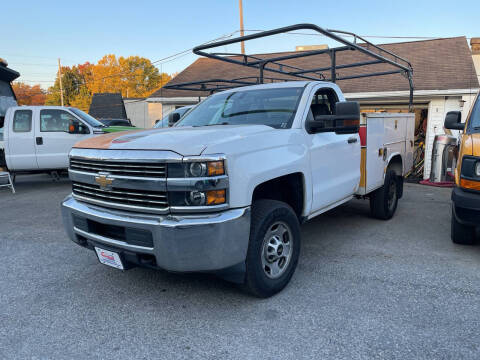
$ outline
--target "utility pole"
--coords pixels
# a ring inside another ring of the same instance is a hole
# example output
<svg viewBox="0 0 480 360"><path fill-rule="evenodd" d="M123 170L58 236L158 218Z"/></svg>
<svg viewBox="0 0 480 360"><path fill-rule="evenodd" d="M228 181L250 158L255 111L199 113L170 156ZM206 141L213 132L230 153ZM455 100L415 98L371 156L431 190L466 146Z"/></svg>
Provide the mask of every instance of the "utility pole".
<svg viewBox="0 0 480 360"><path fill-rule="evenodd" d="M244 32L243 13L243 9L242 0L239 0L239 5L240 23L240 36L244 37ZM243 40L241 43L241 53L244 54L245 54L245 48Z"/></svg>
<svg viewBox="0 0 480 360"><path fill-rule="evenodd" d="M62 82L62 76L61 67L60 58L58 58L58 62L59 80L60 84L61 100L61 105L63 108L64 104L64 98Z"/></svg>

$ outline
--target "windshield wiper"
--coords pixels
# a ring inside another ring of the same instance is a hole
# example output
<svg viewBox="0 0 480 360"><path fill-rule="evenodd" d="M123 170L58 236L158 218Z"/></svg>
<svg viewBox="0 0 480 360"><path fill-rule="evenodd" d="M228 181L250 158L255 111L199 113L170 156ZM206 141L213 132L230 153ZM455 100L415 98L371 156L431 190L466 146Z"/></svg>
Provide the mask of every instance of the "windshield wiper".
<svg viewBox="0 0 480 360"><path fill-rule="evenodd" d="M192 127L199 127L210 126L225 125L229 125L231 124L227 122L223 122L221 123L212 124L200 125L195 125Z"/></svg>

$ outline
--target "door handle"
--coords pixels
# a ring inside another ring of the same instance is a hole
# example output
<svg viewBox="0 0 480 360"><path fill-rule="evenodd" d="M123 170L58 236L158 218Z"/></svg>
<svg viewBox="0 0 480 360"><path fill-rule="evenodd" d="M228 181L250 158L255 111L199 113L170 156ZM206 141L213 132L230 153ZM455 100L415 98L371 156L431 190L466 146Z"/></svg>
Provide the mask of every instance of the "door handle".
<svg viewBox="0 0 480 360"><path fill-rule="evenodd" d="M36 137L36 144L39 145L43 145L43 138L41 137Z"/></svg>
<svg viewBox="0 0 480 360"><path fill-rule="evenodd" d="M357 137L351 137L348 139L348 143L350 144L358 142L357 141Z"/></svg>

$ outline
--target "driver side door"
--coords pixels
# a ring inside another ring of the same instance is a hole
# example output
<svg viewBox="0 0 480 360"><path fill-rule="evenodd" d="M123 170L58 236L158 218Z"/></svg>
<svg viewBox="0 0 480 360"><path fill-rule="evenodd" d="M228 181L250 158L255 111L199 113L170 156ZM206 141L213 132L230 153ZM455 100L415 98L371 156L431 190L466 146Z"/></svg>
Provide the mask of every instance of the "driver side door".
<svg viewBox="0 0 480 360"><path fill-rule="evenodd" d="M90 129L84 123L79 120L68 111L60 109L41 109L39 115L39 120L36 125L36 146L37 162L40 169L61 169L68 168L68 154L75 143L85 138L90 136ZM79 123L81 129L81 133L69 134L69 125L72 123Z"/></svg>
<svg viewBox="0 0 480 360"><path fill-rule="evenodd" d="M310 166L312 178L312 204L311 213L327 209L334 204L350 198L357 191L360 179L360 141L358 133L343 134L332 131L330 132L319 132L308 134L310 152ZM334 89L324 87L314 90L311 99L307 121L323 115L335 115L335 103L339 100Z"/></svg>

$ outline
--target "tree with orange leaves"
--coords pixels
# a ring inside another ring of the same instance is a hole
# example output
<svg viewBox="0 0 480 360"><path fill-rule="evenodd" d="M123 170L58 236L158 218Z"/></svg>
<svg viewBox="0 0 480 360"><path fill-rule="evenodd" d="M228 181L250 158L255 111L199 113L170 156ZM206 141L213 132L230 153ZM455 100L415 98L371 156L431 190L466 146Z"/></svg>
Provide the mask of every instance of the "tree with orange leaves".
<svg viewBox="0 0 480 360"><path fill-rule="evenodd" d="M17 103L20 105L44 105L46 98L46 91L41 88L40 85L33 85L33 86L20 82L16 82L12 84L13 90L17 99Z"/></svg>
<svg viewBox="0 0 480 360"><path fill-rule="evenodd" d="M150 60L139 56L117 57L112 54L106 55L95 64L87 63L70 67L66 66L62 67L62 82L64 90L64 103L70 106L74 106L86 111L89 107L92 95L96 93L121 93L123 97L146 97L161 86L167 83L171 78L167 73L160 74L157 68L152 64ZM49 90L47 98L47 104L52 105L56 105L60 104L60 90L58 74L55 83Z"/></svg>

